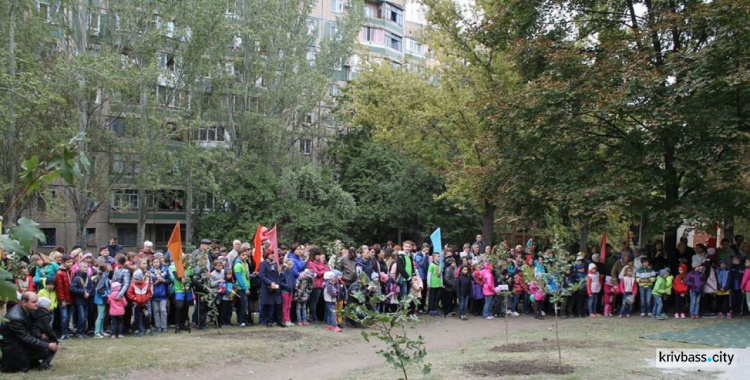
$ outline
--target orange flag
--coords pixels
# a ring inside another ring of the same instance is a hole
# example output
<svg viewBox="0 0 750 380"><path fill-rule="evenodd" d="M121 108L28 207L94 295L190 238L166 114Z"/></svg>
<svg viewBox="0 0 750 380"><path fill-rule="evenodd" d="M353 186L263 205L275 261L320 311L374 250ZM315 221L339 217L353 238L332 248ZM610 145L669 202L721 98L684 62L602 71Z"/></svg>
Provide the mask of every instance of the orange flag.
<svg viewBox="0 0 750 380"><path fill-rule="evenodd" d="M254 272L257 273L259 269L262 258L262 236L268 229L259 224L258 228L257 228L254 240L254 247L253 260L255 264L255 268Z"/></svg>
<svg viewBox="0 0 750 380"><path fill-rule="evenodd" d="M173 261L175 265L175 269L177 276L182 278L184 275L184 269L182 261L182 247L180 227L180 223L177 222L170 238L167 245Z"/></svg>
<svg viewBox="0 0 750 380"><path fill-rule="evenodd" d="M270 247L274 254L274 259L276 263L278 269L280 272L280 267L278 251L277 229L275 224L271 230L268 230L262 233L262 240L270 240Z"/></svg>

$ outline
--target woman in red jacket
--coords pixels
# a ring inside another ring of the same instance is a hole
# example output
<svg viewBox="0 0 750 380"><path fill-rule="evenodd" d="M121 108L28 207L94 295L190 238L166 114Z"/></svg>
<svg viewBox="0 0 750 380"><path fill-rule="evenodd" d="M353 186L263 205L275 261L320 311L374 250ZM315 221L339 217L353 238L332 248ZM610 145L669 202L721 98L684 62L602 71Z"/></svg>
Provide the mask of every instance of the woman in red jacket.
<svg viewBox="0 0 750 380"><path fill-rule="evenodd" d="M310 257L307 266L314 274L313 287L310 297L310 301L309 305L310 309L309 317L312 322L320 322L320 319L318 315L318 303L320 302L323 290L324 273L331 270L325 262L325 255L318 247L312 247L310 250Z"/></svg>

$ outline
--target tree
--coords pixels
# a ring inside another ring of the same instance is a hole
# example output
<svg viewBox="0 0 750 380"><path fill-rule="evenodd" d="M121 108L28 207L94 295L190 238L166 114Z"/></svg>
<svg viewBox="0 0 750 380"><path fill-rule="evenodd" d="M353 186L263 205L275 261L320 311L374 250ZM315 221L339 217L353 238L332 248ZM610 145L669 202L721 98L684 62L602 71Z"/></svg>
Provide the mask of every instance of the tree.
<svg viewBox="0 0 750 380"><path fill-rule="evenodd" d="M645 213L653 223L667 232L666 249L675 250L677 226L685 219L717 219L738 214L742 207L725 207L724 201L745 205L738 174L747 165L739 158L747 138L747 104L748 80L745 68L746 47L735 44L738 38L747 38L747 27L736 22L748 14L748 6L729 1L672 1L655 4L651 1L479 1L471 19L443 0L428 0L428 19L454 20L456 40L475 41L466 51L498 49L511 63L517 79L512 86L496 86L485 101L498 146L504 146L505 167L527 176L535 199L511 198L508 206L523 207L533 203L542 211L556 199L546 195L566 193L566 188L575 187L564 204L569 216L580 214L583 222L602 213L601 207L612 207L634 219ZM523 184L511 176L511 184ZM509 169L498 173L509 177Z"/></svg>

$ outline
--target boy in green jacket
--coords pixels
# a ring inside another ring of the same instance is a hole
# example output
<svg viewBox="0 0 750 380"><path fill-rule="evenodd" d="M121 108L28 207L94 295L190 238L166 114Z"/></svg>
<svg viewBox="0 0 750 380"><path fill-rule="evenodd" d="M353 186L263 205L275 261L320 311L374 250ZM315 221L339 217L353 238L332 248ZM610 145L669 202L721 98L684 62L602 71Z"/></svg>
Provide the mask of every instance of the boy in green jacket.
<svg viewBox="0 0 750 380"><path fill-rule="evenodd" d="M652 313L654 319L664 320L667 319L666 314L662 315L663 297L671 294L673 277L670 273L670 268L665 268L660 271L653 288L652 293L654 300L654 304Z"/></svg>

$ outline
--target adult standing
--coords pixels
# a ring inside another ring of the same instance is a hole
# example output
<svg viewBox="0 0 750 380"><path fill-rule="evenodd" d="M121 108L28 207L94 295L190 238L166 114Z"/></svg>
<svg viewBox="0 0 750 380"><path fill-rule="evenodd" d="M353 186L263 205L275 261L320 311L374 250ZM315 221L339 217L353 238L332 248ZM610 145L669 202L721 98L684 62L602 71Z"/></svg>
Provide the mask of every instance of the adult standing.
<svg viewBox="0 0 750 380"><path fill-rule="evenodd" d="M352 247L342 254L340 261L342 273L342 278L347 287L348 288L356 279L356 270L357 254L356 250Z"/></svg>
<svg viewBox="0 0 750 380"><path fill-rule="evenodd" d="M22 294L20 303L13 307L4 317L0 327L0 334L2 338L0 342L0 349L2 353L2 359L0 365L2 372L27 372L32 368L36 367L42 370L50 369L52 360L57 350L57 343L44 341L31 335L32 325L32 314L38 309L38 296L32 292L26 292Z"/></svg>
<svg viewBox="0 0 750 380"><path fill-rule="evenodd" d="M153 242L146 240L143 244L142 248L139 252L137 256L139 258L146 258L150 263L153 258L155 252Z"/></svg>
<svg viewBox="0 0 750 380"><path fill-rule="evenodd" d="M324 278L323 277L324 273L331 270L329 266L325 262L325 254L317 247L312 247L310 250L310 258L308 261L308 269L313 272L314 276L313 281L313 288L310 297L310 301L309 305L310 309L310 318L313 323L320 323L321 319L318 313L318 305L322 296Z"/></svg>
<svg viewBox="0 0 750 380"><path fill-rule="evenodd" d="M210 239L202 239L200 242L199 248L195 250L192 254L193 258L197 261L200 256L205 256L206 260L206 265L205 270L210 271L210 266L211 254L210 247L212 243Z"/></svg>
<svg viewBox="0 0 750 380"><path fill-rule="evenodd" d="M282 302L281 298L280 283L280 275L278 270L278 266L270 250L266 250L263 254L263 260L261 263L258 275L261 281L260 298L261 307L260 324L266 324L267 327L271 327L275 315L278 327L285 327L282 323L280 316L280 306Z"/></svg>
<svg viewBox="0 0 750 380"><path fill-rule="evenodd" d="M361 254L360 252L361 256L357 258L356 262L361 271L365 273L368 279L370 279L373 272L373 263L371 250L367 246L363 246L360 248Z"/></svg>
<svg viewBox="0 0 750 380"><path fill-rule="evenodd" d="M227 258L227 262L231 265L233 265L241 250L242 244L240 240L234 240L232 244L233 244L233 249L228 253Z"/></svg>
<svg viewBox="0 0 750 380"><path fill-rule="evenodd" d="M476 235L476 241L471 245L478 245L480 249L479 250L480 253L484 253L486 249L487 245L484 241L483 237L481 234L477 234L479 235Z"/></svg>
<svg viewBox="0 0 750 380"><path fill-rule="evenodd" d="M109 252L109 256L115 258L118 253L122 253L123 249L122 245L118 244L118 238L114 236L110 238L109 243L107 246L107 248Z"/></svg>

